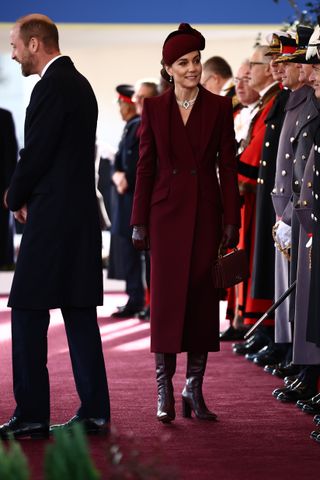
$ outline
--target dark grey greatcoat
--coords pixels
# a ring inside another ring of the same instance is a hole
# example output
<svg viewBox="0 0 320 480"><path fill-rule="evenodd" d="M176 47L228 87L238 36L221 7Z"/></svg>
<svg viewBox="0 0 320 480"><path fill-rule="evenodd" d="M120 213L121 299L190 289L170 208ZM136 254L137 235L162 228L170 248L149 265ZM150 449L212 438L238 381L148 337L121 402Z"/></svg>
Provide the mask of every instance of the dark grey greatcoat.
<svg viewBox="0 0 320 480"><path fill-rule="evenodd" d="M319 113L320 105L314 94L314 90L311 89L310 94L299 114L296 124L295 130L293 135L294 139L292 143L294 153L292 179L292 202L294 207L300 199L300 193L303 182L305 168L310 152L314 145L314 140L315 134L320 125L320 118ZM296 214L296 209L293 209L291 223L291 251L290 274L290 285L296 280L297 266L299 251L300 222ZM295 320L295 292L290 295L290 319Z"/></svg>
<svg viewBox="0 0 320 480"><path fill-rule="evenodd" d="M26 114L25 127L25 145L20 154L20 158L9 188L8 203L11 210L15 211L27 204L28 214L9 300L9 307L28 309L44 309L60 307L87 307L102 304L101 236L97 206L94 169L96 124L98 111L96 99L89 83L75 68L70 58L64 56L57 59L50 65L42 78L34 87Z"/></svg>
<svg viewBox="0 0 320 480"><path fill-rule="evenodd" d="M300 224L297 270L297 277L294 325L293 352L293 363L301 365L305 365L320 364L320 348L313 343L306 340L306 336L308 313L307 307L309 299L311 268L310 247L306 248L312 228L312 222L311 217L313 197L312 196L312 187L315 149L312 147L305 168L302 182L299 202L295 205L295 212Z"/></svg>
<svg viewBox="0 0 320 480"><path fill-rule="evenodd" d="M313 200L311 217L312 221L312 244L311 267L310 293L309 298L309 307L307 329L307 341L314 343L320 348L320 263L320 230L319 226L320 222L320 130L318 130L315 140L315 156L313 178Z"/></svg>
<svg viewBox="0 0 320 480"><path fill-rule="evenodd" d="M312 88L308 86L304 86L292 92L291 92L285 108L286 114L280 136L277 156L276 167L275 185L272 191L272 198L277 220L282 219L286 224L291 225L292 212L293 208L292 203L292 183L294 152L293 149L294 136L299 115L307 99L313 92ZM291 342L290 310L289 312L290 301L288 297L277 309L275 313L275 338L276 342ZM282 253L276 250L275 257L275 299L276 301L289 286L289 263Z"/></svg>

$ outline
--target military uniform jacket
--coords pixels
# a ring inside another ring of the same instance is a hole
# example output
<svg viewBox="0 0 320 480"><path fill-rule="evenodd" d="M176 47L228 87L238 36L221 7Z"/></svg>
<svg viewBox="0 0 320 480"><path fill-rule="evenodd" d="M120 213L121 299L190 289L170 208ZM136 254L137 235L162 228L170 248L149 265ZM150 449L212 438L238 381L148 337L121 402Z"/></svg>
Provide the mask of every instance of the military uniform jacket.
<svg viewBox="0 0 320 480"><path fill-rule="evenodd" d="M132 229L130 226L130 219L132 208L136 176L136 168L139 157L139 139L138 132L140 124L140 116L135 116L126 123L116 156L115 157L114 171L119 171L124 172L128 183L128 189L123 195L116 192L112 217L112 223L111 232L122 236L131 237Z"/></svg>
<svg viewBox="0 0 320 480"><path fill-rule="evenodd" d="M60 307L88 307L103 303L103 294L101 250L101 236L95 187L95 145L97 116L98 112L96 99L90 84L75 68L70 58L64 56L57 59L50 65L42 78L34 87L26 113L24 147L20 152L20 158L11 181L8 193L8 205L13 212L27 204L28 216L23 235L9 300L9 306L28 309L44 309Z"/></svg>
<svg viewBox="0 0 320 480"><path fill-rule="evenodd" d="M296 125L300 113L303 109L308 97L313 93L313 89L305 85L295 91L291 92L285 108L286 113L279 140L279 144L276 163L276 170L275 183L272 192L272 200L276 215L289 225L291 225L292 209L293 209L292 200L292 190L293 168L294 153L293 144L297 134L300 130L299 123Z"/></svg>
<svg viewBox="0 0 320 480"><path fill-rule="evenodd" d="M307 340L314 343L320 348L320 294L319 296L320 288L320 230L319 226L320 220L320 130L318 130L316 134L315 143L315 159L312 184L313 190L313 198L311 218L312 220L312 243L311 266L311 272L308 319L307 332Z"/></svg>
<svg viewBox="0 0 320 480"><path fill-rule="evenodd" d="M146 99L143 108L139 158L131 224L145 224L149 227L151 262L151 350L156 352L205 351L215 351L219 349L219 291L213 288L212 275L212 263L217 257L223 223L240 225L239 200L232 107L230 99L210 93L199 85L199 94L185 126L182 121L181 115L172 89L157 97ZM215 171L218 166L220 182Z"/></svg>
<svg viewBox="0 0 320 480"><path fill-rule="evenodd" d="M253 261L251 294L255 298L259 298L274 299L274 243L271 232L275 221L275 216L270 193L274 184L278 146L279 138L285 114L285 108L289 95L289 90L281 90L276 97L272 107L265 120L266 126L260 162L257 182L256 203L256 220L254 257Z"/></svg>

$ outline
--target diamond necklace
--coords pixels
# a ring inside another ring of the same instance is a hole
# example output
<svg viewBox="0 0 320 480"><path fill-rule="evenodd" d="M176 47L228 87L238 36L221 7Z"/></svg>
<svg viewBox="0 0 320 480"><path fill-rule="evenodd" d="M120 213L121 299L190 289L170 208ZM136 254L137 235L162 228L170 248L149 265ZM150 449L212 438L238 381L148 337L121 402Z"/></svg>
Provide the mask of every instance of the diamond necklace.
<svg viewBox="0 0 320 480"><path fill-rule="evenodd" d="M193 99L181 101L176 98L177 104L185 109L187 109L192 106L195 102L197 98L199 92L199 88L197 88L197 91L195 97Z"/></svg>

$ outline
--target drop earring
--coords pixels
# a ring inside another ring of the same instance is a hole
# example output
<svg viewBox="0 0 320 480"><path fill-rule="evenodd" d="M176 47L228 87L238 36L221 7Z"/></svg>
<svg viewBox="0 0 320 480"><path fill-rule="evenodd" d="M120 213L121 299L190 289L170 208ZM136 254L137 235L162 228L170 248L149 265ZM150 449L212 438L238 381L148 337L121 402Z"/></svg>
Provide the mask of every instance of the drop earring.
<svg viewBox="0 0 320 480"><path fill-rule="evenodd" d="M173 78L170 74L170 76L169 80L171 84L173 82Z"/></svg>

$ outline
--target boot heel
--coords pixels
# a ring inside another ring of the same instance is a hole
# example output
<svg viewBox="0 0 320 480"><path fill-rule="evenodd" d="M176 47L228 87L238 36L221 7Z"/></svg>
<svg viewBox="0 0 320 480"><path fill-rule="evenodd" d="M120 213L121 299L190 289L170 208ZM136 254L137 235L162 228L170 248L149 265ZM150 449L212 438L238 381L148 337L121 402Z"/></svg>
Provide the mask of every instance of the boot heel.
<svg viewBox="0 0 320 480"><path fill-rule="evenodd" d="M185 418L191 418L191 414L192 410L188 402L183 398L182 399L182 416Z"/></svg>

